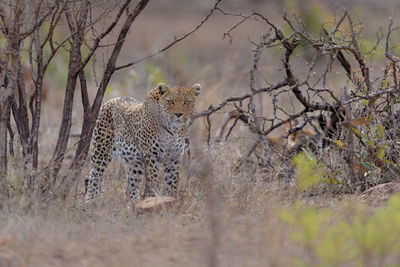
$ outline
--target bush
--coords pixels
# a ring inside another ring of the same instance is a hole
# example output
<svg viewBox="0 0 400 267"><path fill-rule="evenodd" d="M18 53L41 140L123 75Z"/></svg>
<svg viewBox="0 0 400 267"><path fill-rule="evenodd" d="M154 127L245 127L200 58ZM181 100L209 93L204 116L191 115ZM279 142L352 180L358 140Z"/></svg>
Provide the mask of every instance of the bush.
<svg viewBox="0 0 400 267"><path fill-rule="evenodd" d="M400 195L396 195L390 198L388 206L380 207L371 213L367 212L366 207L361 205L357 211L352 213L351 218L345 217L346 212L337 213L332 209L327 209L319 210L313 206L307 206L299 202L295 206L280 212L279 218L292 227L292 231L289 236L293 241L301 245L305 252L306 257L293 259L296 265L301 266L336 266L339 264L350 263L359 266L380 266L393 264L399 260L398 256L400 252Z"/></svg>

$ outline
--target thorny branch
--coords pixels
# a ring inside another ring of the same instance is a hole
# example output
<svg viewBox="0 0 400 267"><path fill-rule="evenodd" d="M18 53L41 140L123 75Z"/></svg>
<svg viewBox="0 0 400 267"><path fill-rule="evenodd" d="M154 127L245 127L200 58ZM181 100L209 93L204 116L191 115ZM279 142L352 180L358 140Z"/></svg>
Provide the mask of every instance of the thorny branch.
<svg viewBox="0 0 400 267"><path fill-rule="evenodd" d="M360 156L360 151L367 150L373 158L372 141L365 140L365 134L359 134L360 129L364 124L373 125L394 124L394 129L390 139L395 140L400 113L393 109L398 105L395 97L399 95L398 72L397 64L400 58L392 54L390 43L392 33L399 28L393 28L393 19L390 19L386 36L380 31L377 35L377 41L367 54L362 54L359 43L360 35L359 24L355 25L349 13L345 9L329 30L324 26L316 39L299 17L285 13L282 18L292 31L286 34L279 27L257 11L246 15L227 12L218 8L223 15L236 17L240 20L223 33L223 38L228 37L231 43L233 39L233 31L248 20L254 20L265 24L267 34L263 35L258 43L251 42L255 47L254 52L253 65L249 73L250 80L249 91L239 96L229 96L216 105L211 105L208 109L193 115L192 120L207 117L209 136L212 127L210 117L223 110L229 110L219 127L216 136L216 142L222 140L223 133L230 120L234 120L225 137L229 137L239 121L243 121L253 133L259 136L258 141L252 146L244 160L247 161L252 154L259 158L256 151L259 144L264 143L264 155L271 145L277 153L271 131L281 127L288 127L280 138L294 141L289 150L279 157L283 159L288 159L285 155L293 155L294 151L306 145L304 140L295 136L310 136L316 144L308 148L321 154L324 147L340 144L348 145L347 158L351 168L363 171L350 173L349 181L353 184L361 179L365 169L351 157ZM256 75L261 75L259 66L262 62L262 55L267 49L280 47L282 67L281 72L284 77L280 82L270 83L268 87L257 88L255 81ZM366 57L375 51L385 36L386 38L385 55L390 62L383 75L372 76ZM342 83L348 94L343 98L343 91L330 86L331 73L334 72L333 60L338 61L345 74ZM264 94L269 95L273 115L255 114L261 108L254 103L253 96ZM294 56L298 48L305 46L313 56L311 61L307 61L303 68L293 67L300 63ZM291 109L279 103L278 95L295 96ZM265 155L263 165L268 166L271 155ZM375 157L374 162L381 167L382 163ZM385 109L380 108L386 103L391 104ZM390 156L393 164L397 164L397 160ZM348 32L342 29L347 26ZM357 139L352 138L353 133Z"/></svg>

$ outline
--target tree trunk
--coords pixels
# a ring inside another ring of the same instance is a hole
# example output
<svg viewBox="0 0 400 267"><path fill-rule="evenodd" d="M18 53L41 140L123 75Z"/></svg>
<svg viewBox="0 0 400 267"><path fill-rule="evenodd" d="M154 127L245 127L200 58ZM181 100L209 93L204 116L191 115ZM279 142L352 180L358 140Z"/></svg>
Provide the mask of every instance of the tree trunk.
<svg viewBox="0 0 400 267"><path fill-rule="evenodd" d="M42 91L43 85L43 77L46 69L43 65L43 49L40 43L40 38L39 31L35 29L33 36L36 52L37 76L34 81L35 87L35 91L33 95L30 100L30 106L32 117L32 122L30 134L29 133L27 156L27 165L30 172L28 177L29 181L30 188L33 189L36 178L36 174L38 166L38 137L40 124L41 112ZM34 107L32 106L34 101Z"/></svg>
<svg viewBox="0 0 400 267"><path fill-rule="evenodd" d="M72 117L73 101L76 84L77 78L77 74L71 71L68 75L68 79L67 84L64 101L63 112L61 124L59 130L58 138L55 150L54 150L50 165L51 171L51 175L53 178L55 180L61 167L65 154L69 137L70 130L72 121ZM74 63L75 59L72 59L76 56L71 50L70 65Z"/></svg>
<svg viewBox="0 0 400 267"><path fill-rule="evenodd" d="M84 108L84 112L82 128L80 137L80 141L77 148L73 161L69 169L80 169L84 164L85 159L87 155L90 144L91 135L89 134L90 130L94 128L95 121L91 121L91 107L89 101L87 89L86 77L85 76L84 71L81 71L80 75L79 73L81 92L82 104Z"/></svg>
<svg viewBox="0 0 400 267"><path fill-rule="evenodd" d="M112 53L109 59L105 70L93 104L90 110L90 114L85 114L81 134L80 141L70 168L76 171L74 176L75 178L79 174L89 150L91 140L96 121L103 99L107 86L115 70L115 65L129 30L133 22L136 18L146 6L150 0L142 0L137 5L133 11L129 13L123 25ZM81 78L81 87L83 82Z"/></svg>
<svg viewBox="0 0 400 267"><path fill-rule="evenodd" d="M10 110L9 101L6 99L0 99L0 194L6 194L8 190L7 189L7 185L6 181L7 175L7 127L9 122L10 116Z"/></svg>
<svg viewBox="0 0 400 267"><path fill-rule="evenodd" d="M83 42L85 26L83 26L86 22L88 11L87 7L83 8L79 20L74 23L74 19L70 13L65 13L70 32L75 34L72 37L72 42L70 54L68 78L67 83L63 110L63 114L56 147L53 154L50 164L51 172L50 172L54 182L55 181L63 162L68 143L72 120L73 99L78 76L81 71L83 71L82 63L81 48Z"/></svg>

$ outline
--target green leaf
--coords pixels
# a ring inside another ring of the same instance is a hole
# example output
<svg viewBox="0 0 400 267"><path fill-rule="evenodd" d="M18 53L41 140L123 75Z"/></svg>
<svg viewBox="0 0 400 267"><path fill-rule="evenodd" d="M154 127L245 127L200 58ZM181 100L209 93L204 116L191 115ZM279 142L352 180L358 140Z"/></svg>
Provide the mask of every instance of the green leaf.
<svg viewBox="0 0 400 267"><path fill-rule="evenodd" d="M375 139L376 137L376 127L375 129L372 125L370 128L370 132L369 132L372 139Z"/></svg>
<svg viewBox="0 0 400 267"><path fill-rule="evenodd" d="M362 165L368 169L371 170L373 169L373 166L370 164L366 162L361 162Z"/></svg>
<svg viewBox="0 0 400 267"><path fill-rule="evenodd" d="M367 142L369 145L369 146L373 147L374 145L372 140L368 140Z"/></svg>
<svg viewBox="0 0 400 267"><path fill-rule="evenodd" d="M344 147L343 143L339 140L335 140L335 141L338 145L339 147L344 148Z"/></svg>
<svg viewBox="0 0 400 267"><path fill-rule="evenodd" d="M360 133L361 137L365 140L363 141L368 141L369 138L368 137L365 133Z"/></svg>
<svg viewBox="0 0 400 267"><path fill-rule="evenodd" d="M384 163L389 165L394 166L396 165L393 161L384 159L383 161Z"/></svg>
<svg viewBox="0 0 400 267"><path fill-rule="evenodd" d="M385 148L382 148L382 147L378 149L377 155L378 159L382 160L385 154Z"/></svg>
<svg viewBox="0 0 400 267"><path fill-rule="evenodd" d="M380 125L379 123L378 128L378 134L380 138L383 138L384 134L384 128L381 123Z"/></svg>

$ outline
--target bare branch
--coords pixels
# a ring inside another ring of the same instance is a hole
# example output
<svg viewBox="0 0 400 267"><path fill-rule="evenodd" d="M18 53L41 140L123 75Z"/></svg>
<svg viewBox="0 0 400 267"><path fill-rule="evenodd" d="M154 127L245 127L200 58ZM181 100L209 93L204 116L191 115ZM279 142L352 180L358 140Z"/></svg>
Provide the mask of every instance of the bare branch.
<svg viewBox="0 0 400 267"><path fill-rule="evenodd" d="M117 71L131 66L149 59L155 56L160 54L176 44L177 43L185 39L189 36L194 33L204 25L205 23L217 9L218 5L222 0L217 0L214 6L206 16L195 28L181 36L181 37L175 39L175 40L164 47L151 54L130 63L119 66L115 68L115 71Z"/></svg>

